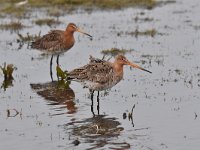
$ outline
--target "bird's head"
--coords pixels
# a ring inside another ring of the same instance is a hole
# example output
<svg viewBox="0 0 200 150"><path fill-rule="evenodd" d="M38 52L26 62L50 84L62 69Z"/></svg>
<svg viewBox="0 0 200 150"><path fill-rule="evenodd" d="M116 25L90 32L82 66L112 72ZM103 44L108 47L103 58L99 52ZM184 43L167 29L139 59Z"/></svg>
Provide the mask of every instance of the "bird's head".
<svg viewBox="0 0 200 150"><path fill-rule="evenodd" d="M69 23L66 29L66 30L74 33L75 32L79 32L88 36L92 39L92 36L87 33L83 31L79 28L75 25L77 24L71 23Z"/></svg>
<svg viewBox="0 0 200 150"><path fill-rule="evenodd" d="M136 64L131 62L123 55L120 54L116 56L115 59L115 63L121 65L121 66L126 65L128 65L134 68L138 68L139 69L147 72L152 73L152 72L145 69L141 67Z"/></svg>

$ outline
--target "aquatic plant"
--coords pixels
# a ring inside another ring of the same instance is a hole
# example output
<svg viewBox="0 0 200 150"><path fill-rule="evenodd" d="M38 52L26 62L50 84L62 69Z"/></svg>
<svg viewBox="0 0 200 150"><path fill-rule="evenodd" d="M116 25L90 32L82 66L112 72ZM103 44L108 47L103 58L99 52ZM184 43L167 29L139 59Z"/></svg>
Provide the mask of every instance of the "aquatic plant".
<svg viewBox="0 0 200 150"><path fill-rule="evenodd" d="M0 68L2 71L4 76L4 80L1 86L1 88L5 89L4 90L5 92L7 88L11 86L13 86L13 78L14 80L12 73L13 75L13 71L16 70L16 66L15 68L13 64L8 64L7 66L5 62L3 66L4 67L0 66Z"/></svg>
<svg viewBox="0 0 200 150"><path fill-rule="evenodd" d="M39 19L35 21L35 25L36 24L40 26L45 25L51 26L56 24L60 24L61 22L57 20L50 18L46 18L44 19Z"/></svg>
<svg viewBox="0 0 200 150"><path fill-rule="evenodd" d="M22 43L27 42L34 41L40 38L41 36L41 32L37 33L39 34L31 35L28 33L25 35L23 35L19 33L17 34L18 36L17 42L19 42L17 43L24 42Z"/></svg>
<svg viewBox="0 0 200 150"><path fill-rule="evenodd" d="M120 49L116 48L112 48L110 49L103 50L100 52L104 55L115 56L119 54L123 54L124 56L124 54L132 52L133 50Z"/></svg>
<svg viewBox="0 0 200 150"><path fill-rule="evenodd" d="M67 80L67 75L68 77L67 71L64 71L60 68L61 67L57 65L56 69L57 73L58 81L58 86L61 87L69 88L69 86L71 82Z"/></svg>
<svg viewBox="0 0 200 150"><path fill-rule="evenodd" d="M20 30L25 27L21 22L15 22L11 21L13 22L2 24L0 24L0 29L3 30L8 30L15 31Z"/></svg>
<svg viewBox="0 0 200 150"><path fill-rule="evenodd" d="M0 68L2 71L4 75L4 80L8 80L13 79L13 75L12 75L14 70L16 70L16 66L15 68L13 64L8 64L7 66L5 62L3 66L4 67L0 66Z"/></svg>

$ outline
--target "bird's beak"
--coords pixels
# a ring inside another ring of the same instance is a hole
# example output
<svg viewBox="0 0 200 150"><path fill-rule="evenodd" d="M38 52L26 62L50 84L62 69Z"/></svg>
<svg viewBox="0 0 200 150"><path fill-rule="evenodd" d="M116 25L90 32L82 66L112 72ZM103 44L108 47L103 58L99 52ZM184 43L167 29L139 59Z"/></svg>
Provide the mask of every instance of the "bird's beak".
<svg viewBox="0 0 200 150"><path fill-rule="evenodd" d="M145 69L133 63L128 61L127 64L128 65L132 67L137 68L144 71L151 73L152 73L152 72Z"/></svg>
<svg viewBox="0 0 200 150"><path fill-rule="evenodd" d="M90 37L92 40L93 37L87 33L82 31L82 30L78 28L76 31L86 35Z"/></svg>

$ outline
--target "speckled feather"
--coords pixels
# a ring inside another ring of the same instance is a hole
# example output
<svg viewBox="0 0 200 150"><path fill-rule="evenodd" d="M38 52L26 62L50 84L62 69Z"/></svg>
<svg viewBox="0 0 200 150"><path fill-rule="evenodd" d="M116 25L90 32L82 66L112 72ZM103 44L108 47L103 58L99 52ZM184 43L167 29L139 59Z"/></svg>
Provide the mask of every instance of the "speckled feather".
<svg viewBox="0 0 200 150"><path fill-rule="evenodd" d="M124 56L119 54L115 57L115 61L113 62L109 62L104 60L93 58L95 57L90 56L90 63L82 67L75 69L70 72L68 72L68 79L70 80L74 80L80 82L86 87L93 91L98 91L105 90L111 88L123 79L123 67L124 65L128 65L134 68L138 68L139 69L147 72L152 73L152 72L145 69L131 62Z"/></svg>
<svg viewBox="0 0 200 150"><path fill-rule="evenodd" d="M121 74L116 74L116 73L113 67L113 63L91 57L90 58L90 63L82 67L75 69L68 73L68 78L77 81L82 82L85 87L87 87L92 90L96 90L100 91L103 90L108 89L117 84L123 77L123 73Z"/></svg>

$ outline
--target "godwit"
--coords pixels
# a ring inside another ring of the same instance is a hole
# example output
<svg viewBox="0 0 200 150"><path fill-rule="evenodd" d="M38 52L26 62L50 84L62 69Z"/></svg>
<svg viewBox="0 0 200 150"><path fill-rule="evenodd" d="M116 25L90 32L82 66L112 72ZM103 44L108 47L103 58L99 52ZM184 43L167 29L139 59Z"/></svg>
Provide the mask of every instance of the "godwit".
<svg viewBox="0 0 200 150"><path fill-rule="evenodd" d="M59 54L63 53L67 51L71 48L72 48L75 42L74 35L73 37L74 32L79 32L84 34L92 38L92 36L87 33L86 33L81 30L73 23L69 23L65 31L61 30L51 30L50 32L34 42L32 42L31 48L39 49L40 50L44 53L51 54L50 67L50 75L53 82L52 71L52 65L53 55L57 55L57 65L59 65Z"/></svg>
<svg viewBox="0 0 200 150"><path fill-rule="evenodd" d="M94 91L98 91L97 100L99 106L99 91L105 90L111 88L122 80L123 76L123 67L124 65L128 65L134 68L137 68L147 72L152 73L152 72L145 69L129 61L125 56L121 55L117 55L114 62L109 62L104 60L98 59L96 59L92 57L90 57L90 63L82 67L73 70L69 72L68 73L68 79L70 80L74 80L82 83L84 86L85 87L89 88L91 94L92 106L93 104L93 95Z"/></svg>

